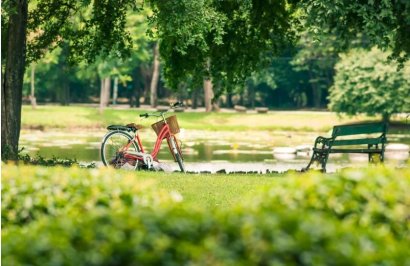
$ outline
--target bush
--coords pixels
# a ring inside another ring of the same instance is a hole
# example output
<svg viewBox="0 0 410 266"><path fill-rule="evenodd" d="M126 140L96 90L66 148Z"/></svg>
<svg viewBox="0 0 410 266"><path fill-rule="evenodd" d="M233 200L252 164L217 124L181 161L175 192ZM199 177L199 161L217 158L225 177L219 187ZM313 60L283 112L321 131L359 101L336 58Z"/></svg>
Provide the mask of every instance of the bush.
<svg viewBox="0 0 410 266"><path fill-rule="evenodd" d="M374 229L387 230L394 233L396 237L410 240L410 225L409 221L410 209L410 169L396 170L378 167L365 170L359 169L346 170L329 176L313 173L297 178L291 178L281 182L280 186L274 186L267 188L257 196L253 198L252 204L259 210L266 208L270 209L274 206L279 209L298 210L302 209L312 212L327 214L344 221L362 227L370 227Z"/></svg>
<svg viewBox="0 0 410 266"><path fill-rule="evenodd" d="M73 194L56 213L38 212L31 221L9 219L2 231L2 260L5 265L177 265L185 264L202 265L366 265L374 264L405 265L410 263L408 256L409 244L409 197L405 192L410 190L410 173L408 169L396 170L381 168L347 171L330 176L317 173L290 176L272 179L272 185L263 189L258 195L251 195L233 208L209 211L193 209L182 203L175 203L170 194L156 191L155 187L142 185L131 174L110 171L69 169L72 174L66 169L51 170L60 173L60 178L43 174L44 168L12 167L6 166L2 197L8 198L11 191L19 191L13 197L20 198L30 196L36 198L44 194L45 184L60 187L64 193ZM145 204L131 204L117 196L125 194L147 199ZM7 203L6 213L14 210L19 214L24 208L24 200L16 200L13 204ZM80 199L90 203L86 213L79 203ZM102 197L107 202L114 198L115 204L97 204ZM16 178L19 174L25 174L21 181ZM52 193L51 198L60 193Z"/></svg>
<svg viewBox="0 0 410 266"><path fill-rule="evenodd" d="M1 216L3 229L9 225L24 225L44 216L68 216L72 213L87 213L99 208L104 208L115 210L141 205L154 206L164 201L173 201L167 192L157 190L149 180L142 182L135 182L135 173L129 172L109 170L101 171L96 169L90 170L75 168L70 169L59 167L52 168L34 167L22 167L7 165L2 172L2 195Z"/></svg>

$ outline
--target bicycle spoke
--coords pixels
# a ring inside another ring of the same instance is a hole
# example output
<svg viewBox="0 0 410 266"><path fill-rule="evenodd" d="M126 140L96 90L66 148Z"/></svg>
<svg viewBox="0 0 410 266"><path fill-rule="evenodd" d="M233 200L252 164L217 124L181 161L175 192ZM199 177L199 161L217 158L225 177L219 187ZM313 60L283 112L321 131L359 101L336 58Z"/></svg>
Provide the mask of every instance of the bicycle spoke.
<svg viewBox="0 0 410 266"><path fill-rule="evenodd" d="M132 170L136 168L137 161L131 158L127 158L125 155L127 151L134 152L138 150L136 145L133 141L125 152L124 149L129 143L133 139L129 135L123 132L114 132L107 136L103 143L101 152L103 163L107 166L112 167L116 169L128 169Z"/></svg>

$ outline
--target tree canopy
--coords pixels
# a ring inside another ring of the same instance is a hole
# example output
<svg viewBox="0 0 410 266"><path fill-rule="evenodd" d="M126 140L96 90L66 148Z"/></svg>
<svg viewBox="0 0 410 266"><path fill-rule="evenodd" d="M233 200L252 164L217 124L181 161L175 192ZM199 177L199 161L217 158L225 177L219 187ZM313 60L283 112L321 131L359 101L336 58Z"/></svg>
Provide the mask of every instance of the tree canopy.
<svg viewBox="0 0 410 266"><path fill-rule="evenodd" d="M402 62L410 58L410 1L406 0L370 0L366 1L346 0L301 0L301 6L304 11L302 17L306 24L305 25L313 32L317 33L333 31L340 41L348 41L355 38L358 33L362 33L366 34L372 44L384 49L389 49L394 52L390 55Z"/></svg>
<svg viewBox="0 0 410 266"><path fill-rule="evenodd" d="M156 34L161 42L160 46L161 56L164 62L164 76L170 87L177 88L178 84L191 77L197 80L198 85L204 77L211 77L215 83L222 82L228 86L243 82L252 72L256 67L265 63L263 53L276 54L294 39L294 33L292 27L292 17L293 6L284 0L276 1L199 1L195 0L179 1L153 1L154 16L153 21L157 28Z"/></svg>

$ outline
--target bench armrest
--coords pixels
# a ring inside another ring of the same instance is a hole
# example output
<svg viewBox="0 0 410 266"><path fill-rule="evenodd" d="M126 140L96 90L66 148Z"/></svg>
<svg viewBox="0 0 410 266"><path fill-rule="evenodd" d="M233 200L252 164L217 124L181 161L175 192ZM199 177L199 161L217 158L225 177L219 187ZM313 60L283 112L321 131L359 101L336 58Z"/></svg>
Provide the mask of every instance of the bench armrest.
<svg viewBox="0 0 410 266"><path fill-rule="evenodd" d="M323 149L326 146L330 147L331 146L331 142L335 139L331 137L329 138L325 138L327 137L318 136L320 137L317 137L315 141L314 148L318 148L317 146L321 144L322 144L321 148Z"/></svg>

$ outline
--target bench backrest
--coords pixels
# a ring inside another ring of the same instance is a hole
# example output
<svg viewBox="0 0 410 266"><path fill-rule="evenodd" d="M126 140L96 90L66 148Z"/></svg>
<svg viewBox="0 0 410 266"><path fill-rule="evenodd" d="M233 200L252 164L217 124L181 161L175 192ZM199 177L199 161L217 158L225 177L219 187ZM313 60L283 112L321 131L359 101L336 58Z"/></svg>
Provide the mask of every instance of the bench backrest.
<svg viewBox="0 0 410 266"><path fill-rule="evenodd" d="M334 138L340 136L354 135L363 134L382 133L383 136L386 133L387 129L387 124L383 122L379 122L373 123L375 122L371 123L355 124L346 125L342 125L334 126L332 134L333 139Z"/></svg>

